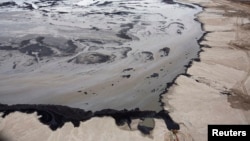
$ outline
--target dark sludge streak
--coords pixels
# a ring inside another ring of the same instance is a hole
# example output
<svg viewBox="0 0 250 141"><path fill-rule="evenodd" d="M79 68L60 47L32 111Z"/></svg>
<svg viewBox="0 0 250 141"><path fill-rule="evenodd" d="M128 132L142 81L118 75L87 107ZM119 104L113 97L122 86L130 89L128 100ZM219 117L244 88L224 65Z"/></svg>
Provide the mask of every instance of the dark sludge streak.
<svg viewBox="0 0 250 141"><path fill-rule="evenodd" d="M108 13L109 12L104 12L104 15L121 15L119 16L127 15L134 14L136 13L125 11L116 11L118 12L114 12Z"/></svg>
<svg viewBox="0 0 250 141"><path fill-rule="evenodd" d="M160 119L164 120L166 127L170 130L179 130L180 128L178 124L174 122L170 116L169 116L167 111L163 110L159 112L151 111L141 111L137 108L133 110L125 110L127 109L121 110L105 109L103 110L94 112L90 111L86 111L82 109L77 108L73 108L65 106L55 105L29 105L25 104L11 105L0 104L0 110L3 114L2 116L3 118L16 111L29 114L36 112L40 116L39 121L44 124L49 126L51 130L55 130L62 127L66 122L70 122L75 126L73 127L78 127L80 126L80 122L83 122L88 120L94 117L104 117L106 116L114 118L117 125L120 126L126 124L130 125L132 120L135 119L153 118ZM147 133L143 131L149 127L138 127L138 129L143 133Z"/></svg>
<svg viewBox="0 0 250 141"><path fill-rule="evenodd" d="M15 2L11 1L7 2L0 3L0 7L6 7L17 6L17 4Z"/></svg>
<svg viewBox="0 0 250 141"><path fill-rule="evenodd" d="M172 0L162 0L162 2L169 4L175 4L177 3Z"/></svg>
<svg viewBox="0 0 250 141"><path fill-rule="evenodd" d="M122 75L123 78L130 78L132 76L130 75Z"/></svg>
<svg viewBox="0 0 250 141"><path fill-rule="evenodd" d="M101 14L107 16L117 15L121 16L125 16L133 14L134 14L136 13L125 11L119 11L115 12L90 12L82 15L82 16L95 15L95 14L100 15Z"/></svg>
<svg viewBox="0 0 250 141"><path fill-rule="evenodd" d="M185 4L176 2L173 0L162 0L163 3L170 4L178 4L180 6L191 8L191 9L195 9L195 7L189 4Z"/></svg>
<svg viewBox="0 0 250 141"><path fill-rule="evenodd" d="M134 70L134 68L128 68L126 69L125 69L121 72L124 72Z"/></svg>
<svg viewBox="0 0 250 141"><path fill-rule="evenodd" d="M67 12L59 11L58 14L68 14L70 12Z"/></svg>
<svg viewBox="0 0 250 141"><path fill-rule="evenodd" d="M99 7L103 6L106 6L112 4L114 2L108 1L103 2L105 3L98 4L95 6L101 6Z"/></svg>
<svg viewBox="0 0 250 141"><path fill-rule="evenodd" d="M186 7L193 9L195 9L195 7L191 5L187 4L178 3L179 6Z"/></svg>

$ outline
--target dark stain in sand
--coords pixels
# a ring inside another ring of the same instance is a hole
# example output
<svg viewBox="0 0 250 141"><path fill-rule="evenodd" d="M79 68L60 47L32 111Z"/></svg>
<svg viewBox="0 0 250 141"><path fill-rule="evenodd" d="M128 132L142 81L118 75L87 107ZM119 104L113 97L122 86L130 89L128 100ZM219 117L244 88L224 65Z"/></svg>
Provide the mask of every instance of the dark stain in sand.
<svg viewBox="0 0 250 141"><path fill-rule="evenodd" d="M6 134L5 136L3 132L0 132L0 141L12 141L12 139L8 139L10 138L6 136Z"/></svg>
<svg viewBox="0 0 250 141"><path fill-rule="evenodd" d="M228 101L230 104L232 108L247 110L250 110L250 96L241 92L242 91L234 89L228 92L227 93L228 97Z"/></svg>

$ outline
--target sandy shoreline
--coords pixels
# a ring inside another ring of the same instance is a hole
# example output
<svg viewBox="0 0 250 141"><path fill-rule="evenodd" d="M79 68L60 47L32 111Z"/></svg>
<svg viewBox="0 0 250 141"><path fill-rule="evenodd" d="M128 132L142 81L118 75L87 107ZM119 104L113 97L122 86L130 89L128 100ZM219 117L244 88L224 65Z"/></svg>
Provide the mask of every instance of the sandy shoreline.
<svg viewBox="0 0 250 141"><path fill-rule="evenodd" d="M166 105L166 110L168 110L172 118L182 126L178 134L179 140L184 140L207 141L207 124L250 124L249 99L249 91L250 79L249 74L250 70L249 55L249 44L247 36L248 31L243 29L248 27L249 19L240 15L244 14L245 5L238 9L240 5L223 0L217 1L206 0L201 1L183 0L185 2L193 2L205 7L204 12L199 15L199 19L204 25L204 29L208 32L201 43L204 51L200 53L200 62L193 62L192 66L188 69L187 73L191 75L190 77L180 75L176 80L176 85L172 86L162 100ZM0 137L13 138L17 137L21 140L32 140L43 133L41 140L79 140L83 139L90 140L141 140L172 141L176 137L171 132L167 130L162 120L155 120L156 127L150 136L144 136L132 126L133 131L124 130L118 129L112 118L95 118L81 124L79 128L74 128L71 124L67 123L63 128L53 132L46 126L37 121L37 114L27 115L16 113L10 115L4 119L0 119ZM26 129L29 131L23 130L27 124L32 125L32 128ZM92 132L97 126L99 131ZM227 5L225 9L220 7L224 7ZM241 8L241 12L237 11ZM12 133L15 129L15 134Z"/></svg>
<svg viewBox="0 0 250 141"><path fill-rule="evenodd" d="M207 124L250 124L250 103L249 99L250 93L249 72L250 68L249 45L249 27L247 30L243 28L249 25L249 6L231 2L224 0L216 1L212 0L200 1L186 1L197 3L204 7L204 11L199 15L199 19L204 25L204 29L208 32L205 36L203 41L200 43L203 47L203 52L200 53L200 62L193 62L192 66L188 69L187 73L191 75L190 77L180 76L176 81L176 85L170 88L169 93L165 95L166 108L170 113L171 117L181 125L181 129L187 130L194 140L201 141L207 141Z"/></svg>

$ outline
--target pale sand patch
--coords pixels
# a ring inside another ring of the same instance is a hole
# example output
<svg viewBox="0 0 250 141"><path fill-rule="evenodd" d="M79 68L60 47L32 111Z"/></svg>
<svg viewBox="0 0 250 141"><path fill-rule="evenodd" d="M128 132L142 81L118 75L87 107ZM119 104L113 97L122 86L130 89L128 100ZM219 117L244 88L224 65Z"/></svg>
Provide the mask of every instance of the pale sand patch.
<svg viewBox="0 0 250 141"><path fill-rule="evenodd" d="M130 130L123 130L117 127L113 118L108 117L100 118L93 118L85 122L81 122L80 127L75 128L71 123L67 123L61 128L54 131L50 130L46 125L44 125L38 121L38 117L36 113L30 114L24 114L17 112L8 115L5 119L0 118L0 133L1 137L7 139L11 141L32 141L36 140L47 141L80 141L84 140L91 141L108 141L106 140L113 141L111 140L118 141L125 141L140 140L147 141L151 140L162 141L167 140L171 135L165 126L164 121L160 120L155 120L156 128L149 137L141 134L139 130L128 131Z"/></svg>
<svg viewBox="0 0 250 141"><path fill-rule="evenodd" d="M247 66L248 64L247 57L245 52L240 50L224 48L217 48L217 47L212 49L208 48L204 48L203 50L207 53L202 53L202 62L204 62L212 64L218 64L229 67L233 68L237 70L243 70L247 71L246 65ZM223 54L225 55L220 55Z"/></svg>
<svg viewBox="0 0 250 141"><path fill-rule="evenodd" d="M222 95L216 90L203 83L198 83L192 79L188 78L182 75L177 81L178 86L172 88L171 90L172 94L168 95L169 103L172 107L171 111L171 115L175 120L184 125L180 128L187 128L189 132L195 140L200 141L207 140L207 124L246 124L246 120L244 115L242 115L242 111L237 109L233 109L230 107L230 103L228 103L225 95Z"/></svg>

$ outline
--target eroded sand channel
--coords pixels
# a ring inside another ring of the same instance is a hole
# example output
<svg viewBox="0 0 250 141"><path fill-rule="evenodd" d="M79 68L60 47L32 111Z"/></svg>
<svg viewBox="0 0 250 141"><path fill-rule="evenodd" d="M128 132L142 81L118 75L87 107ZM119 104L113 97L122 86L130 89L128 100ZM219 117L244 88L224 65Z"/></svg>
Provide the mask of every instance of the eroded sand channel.
<svg viewBox="0 0 250 141"><path fill-rule="evenodd" d="M80 108L87 110L97 111L103 109L133 109L138 108L142 110L151 110L158 111L162 109L159 97L165 90L166 86L179 74L184 73L186 66L193 58L197 58L197 54L200 49L197 41L202 35L201 24L195 20L196 16L202 9L195 5L187 5L176 3L169 4L158 0L131 0L127 1L111 0L112 1L73 0L69 1L59 0L55 2L34 0L14 0L15 3L6 3L1 5L0 10L0 25L1 29L0 38L0 103L9 104L57 104Z"/></svg>

